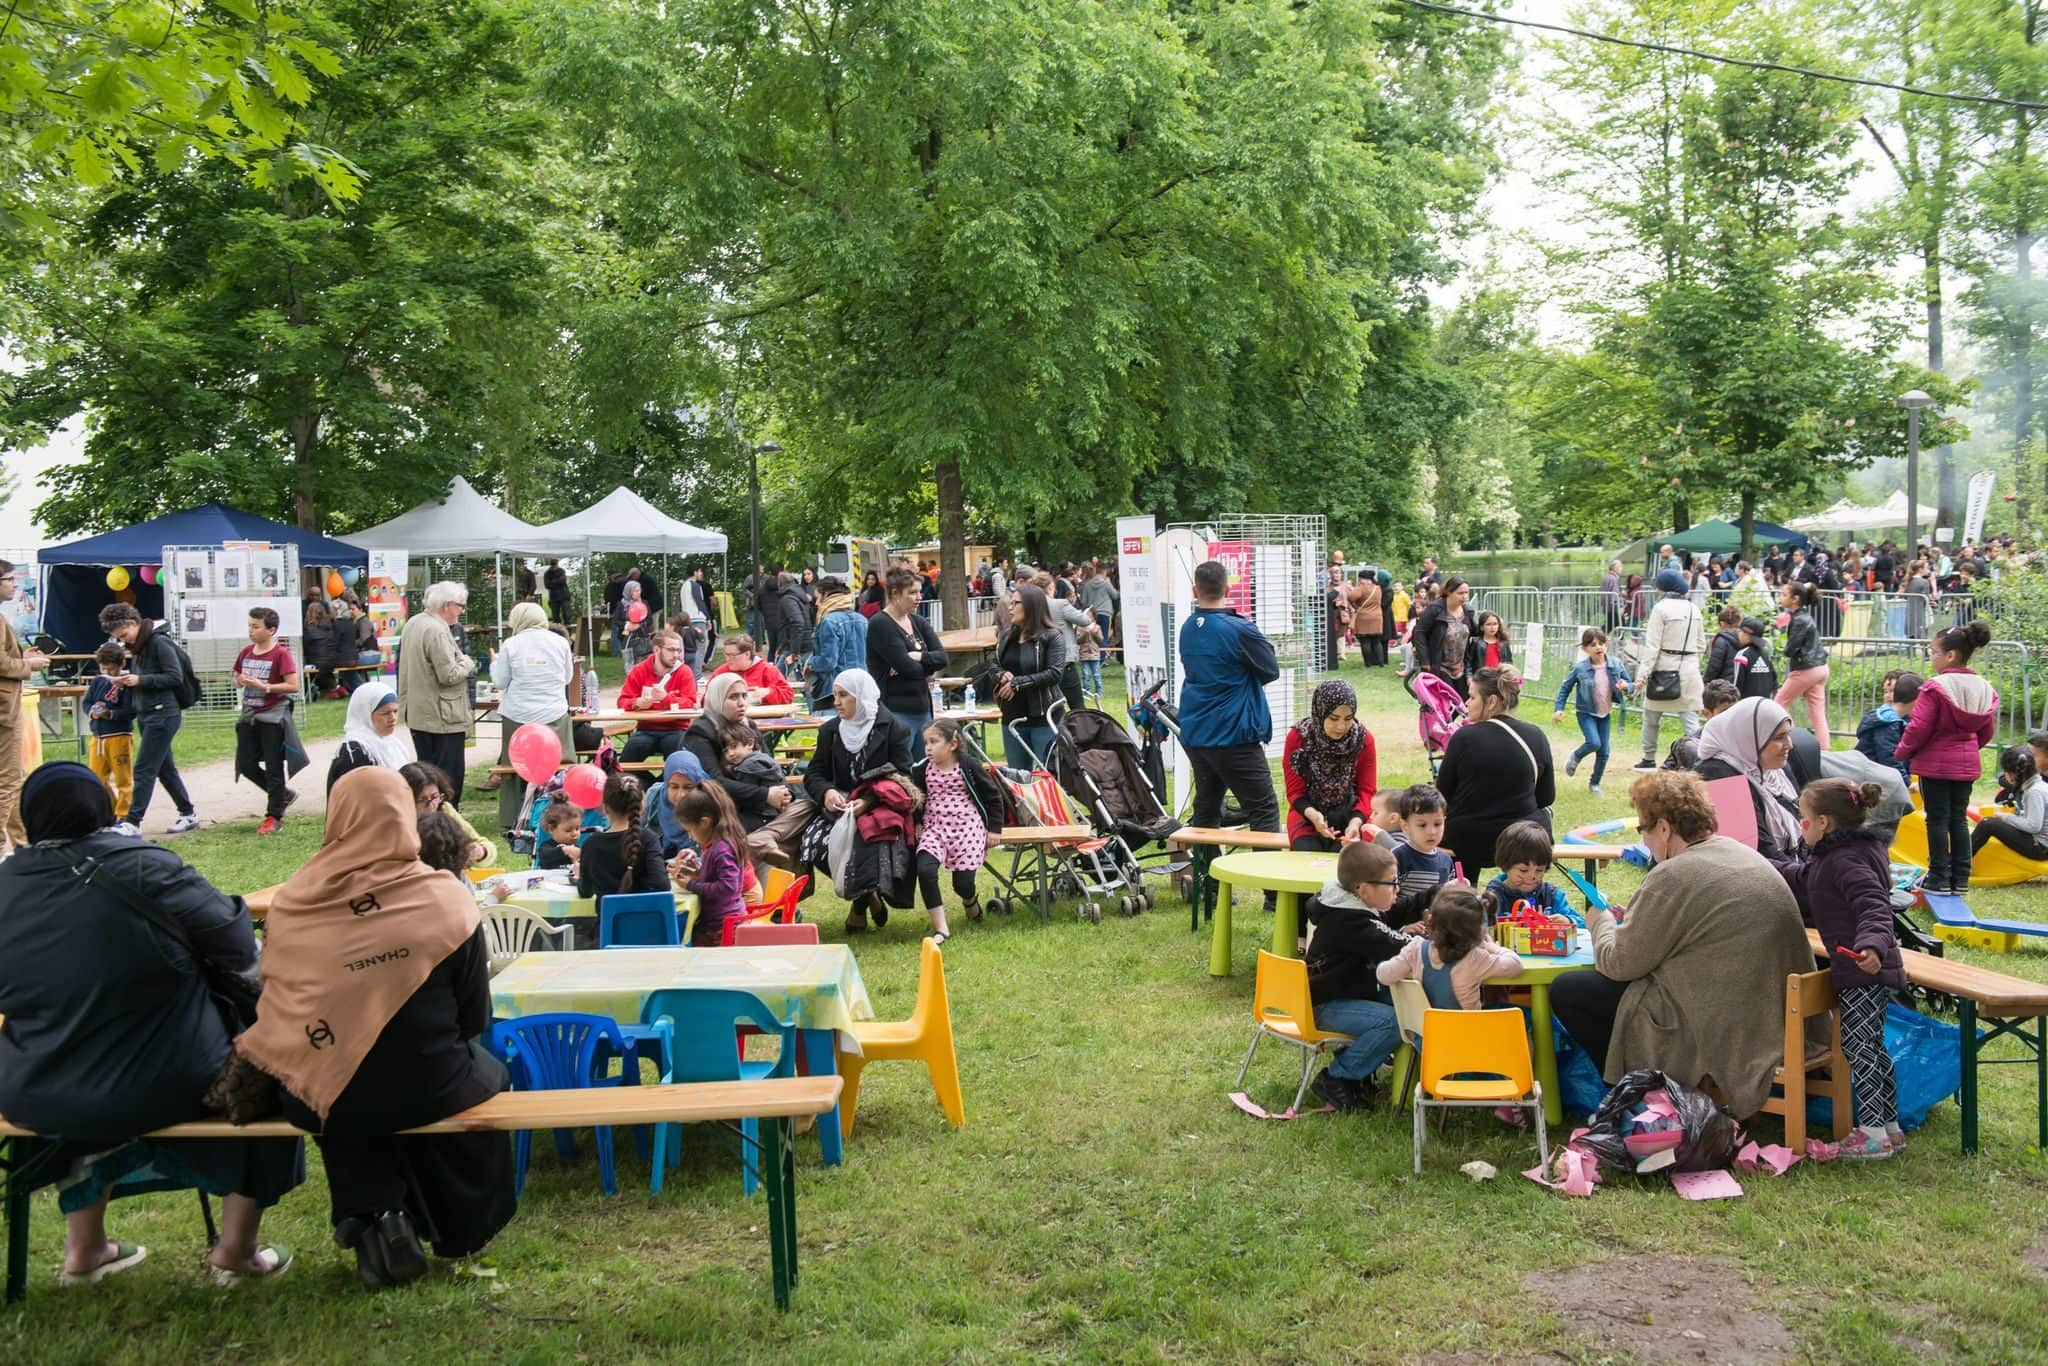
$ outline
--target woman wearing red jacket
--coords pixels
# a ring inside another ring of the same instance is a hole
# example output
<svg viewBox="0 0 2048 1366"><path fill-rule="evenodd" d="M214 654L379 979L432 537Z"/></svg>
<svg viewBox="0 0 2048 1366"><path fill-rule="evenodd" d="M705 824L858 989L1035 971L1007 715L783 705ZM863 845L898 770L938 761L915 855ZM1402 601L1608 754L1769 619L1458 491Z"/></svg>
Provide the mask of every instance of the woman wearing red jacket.
<svg viewBox="0 0 2048 1366"><path fill-rule="evenodd" d="M1345 839L1356 838L1367 823L1376 783L1376 749L1370 732L1357 720L1357 699L1351 684L1332 678L1318 685L1312 696L1310 714L1287 732L1283 748L1283 772L1289 805L1287 828L1291 850L1334 853Z"/></svg>
<svg viewBox="0 0 2048 1366"><path fill-rule="evenodd" d="M1936 633L1931 650L1935 676L1921 689L1910 719L1894 751L1894 760L1918 778L1927 826L1928 868L1922 884L1924 891L1959 895L1967 888L1971 873L1972 851L1967 816L1971 788L1981 775L1981 748L1994 740L1999 699L1995 687L1967 667L1974 651L1991 641L1987 624L1973 620Z"/></svg>

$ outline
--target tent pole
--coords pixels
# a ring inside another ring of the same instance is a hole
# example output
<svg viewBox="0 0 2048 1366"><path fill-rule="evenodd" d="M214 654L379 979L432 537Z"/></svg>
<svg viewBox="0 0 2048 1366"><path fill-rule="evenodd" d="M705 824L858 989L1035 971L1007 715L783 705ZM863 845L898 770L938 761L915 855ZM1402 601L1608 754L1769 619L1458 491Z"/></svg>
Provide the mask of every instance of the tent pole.
<svg viewBox="0 0 2048 1366"><path fill-rule="evenodd" d="M586 599L586 629L587 647L590 651L587 667L593 670L596 668L597 644L594 628L594 614L591 596L590 567L590 553L587 547L584 558L585 595Z"/></svg>
<svg viewBox="0 0 2048 1366"><path fill-rule="evenodd" d="M503 600L502 561L502 552L494 552L494 578L496 586L497 614L497 621L500 628L500 636L502 641L502 629L505 619L505 610Z"/></svg>

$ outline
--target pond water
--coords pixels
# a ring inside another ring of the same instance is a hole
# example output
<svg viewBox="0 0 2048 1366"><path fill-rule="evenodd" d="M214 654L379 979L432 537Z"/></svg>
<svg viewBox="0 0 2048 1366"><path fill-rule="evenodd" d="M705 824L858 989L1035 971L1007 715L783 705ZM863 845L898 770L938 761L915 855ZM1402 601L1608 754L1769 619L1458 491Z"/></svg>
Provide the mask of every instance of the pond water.
<svg viewBox="0 0 2048 1366"><path fill-rule="evenodd" d="M1597 588L1605 562L1588 558L1531 563L1520 557L1509 557L1497 563L1480 556L1454 558L1446 568L1445 573L1454 573L1479 586L1555 588Z"/></svg>

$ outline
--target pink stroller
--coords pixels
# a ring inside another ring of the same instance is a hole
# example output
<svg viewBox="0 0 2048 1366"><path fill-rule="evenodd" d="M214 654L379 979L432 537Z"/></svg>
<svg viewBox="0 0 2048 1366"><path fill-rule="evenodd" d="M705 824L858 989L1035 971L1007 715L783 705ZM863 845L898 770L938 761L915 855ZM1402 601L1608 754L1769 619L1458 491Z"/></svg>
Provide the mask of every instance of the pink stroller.
<svg viewBox="0 0 2048 1366"><path fill-rule="evenodd" d="M1467 704L1452 685L1433 673L1418 670L1404 678L1404 685L1419 705L1418 732L1434 779L1450 737L1467 719Z"/></svg>

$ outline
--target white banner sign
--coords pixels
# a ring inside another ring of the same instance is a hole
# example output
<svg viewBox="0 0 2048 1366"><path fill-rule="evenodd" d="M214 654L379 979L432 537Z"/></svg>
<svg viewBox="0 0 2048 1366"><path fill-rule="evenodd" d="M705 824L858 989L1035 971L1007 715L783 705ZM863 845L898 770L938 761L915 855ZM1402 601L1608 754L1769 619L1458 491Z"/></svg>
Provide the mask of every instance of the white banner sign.
<svg viewBox="0 0 2048 1366"><path fill-rule="evenodd" d="M1134 701L1165 678L1169 660L1162 613L1163 598L1154 541L1156 526L1152 516L1120 517L1117 524L1120 607L1123 624L1123 655L1128 698Z"/></svg>
<svg viewBox="0 0 2048 1366"><path fill-rule="evenodd" d="M1994 472L1986 470L1972 477L1968 487L1967 508L1962 537L1964 544L1975 544L1982 535L1995 478Z"/></svg>

